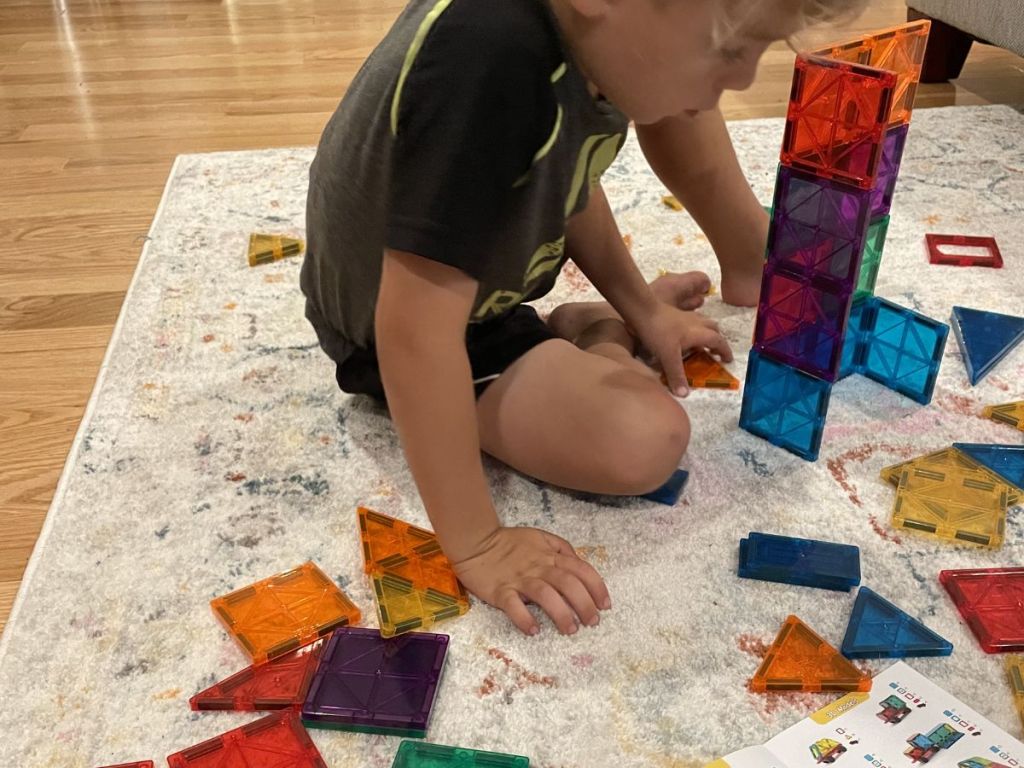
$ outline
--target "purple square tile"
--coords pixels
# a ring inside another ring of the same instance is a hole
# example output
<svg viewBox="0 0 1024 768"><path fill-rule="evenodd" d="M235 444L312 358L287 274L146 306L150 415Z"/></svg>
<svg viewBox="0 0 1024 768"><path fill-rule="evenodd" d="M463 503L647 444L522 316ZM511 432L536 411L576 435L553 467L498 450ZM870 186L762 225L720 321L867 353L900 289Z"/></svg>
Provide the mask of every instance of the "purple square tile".
<svg viewBox="0 0 1024 768"><path fill-rule="evenodd" d="M771 267L830 282L836 291L856 282L870 216L871 191L817 177L808 173L780 166L777 179L773 208L773 214L767 249L767 261Z"/></svg>
<svg viewBox="0 0 1024 768"><path fill-rule="evenodd" d="M829 281L809 279L806 275L774 269L769 265L765 269L755 331L754 348L765 355L805 373L834 383L838 378L847 323L852 302L850 286L838 289Z"/></svg>
<svg viewBox="0 0 1024 768"><path fill-rule="evenodd" d="M418 736L425 734L447 652L448 636L429 633L411 633L388 639L382 638L378 630L359 628L340 628L333 633L325 649L302 710L302 721L314 726Z"/></svg>
<svg viewBox="0 0 1024 768"><path fill-rule="evenodd" d="M909 123L889 129L886 133L875 184L871 192L871 220L873 221L889 213L891 206L909 128Z"/></svg>

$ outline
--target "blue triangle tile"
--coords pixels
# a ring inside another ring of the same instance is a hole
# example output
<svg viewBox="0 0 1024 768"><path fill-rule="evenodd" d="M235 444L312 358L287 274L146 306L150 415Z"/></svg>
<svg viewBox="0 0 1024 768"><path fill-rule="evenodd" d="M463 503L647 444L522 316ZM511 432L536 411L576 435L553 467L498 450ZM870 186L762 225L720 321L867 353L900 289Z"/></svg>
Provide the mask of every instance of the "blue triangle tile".
<svg viewBox="0 0 1024 768"><path fill-rule="evenodd" d="M962 307L954 305L951 321L972 386L976 384L983 378L1007 355L1024 340L1024 318Z"/></svg>
<svg viewBox="0 0 1024 768"><path fill-rule="evenodd" d="M1010 484L1024 491L1024 446L1014 445L976 444L954 443L954 447L995 473Z"/></svg>
<svg viewBox="0 0 1024 768"><path fill-rule="evenodd" d="M688 472L681 469L677 469L663 486L650 493L643 495L643 498L670 506L674 506L680 497L688 481Z"/></svg>
<svg viewBox="0 0 1024 768"><path fill-rule="evenodd" d="M949 656L953 649L952 644L925 626L919 621L866 587L860 587L841 648L842 654L851 659L900 658L911 656Z"/></svg>

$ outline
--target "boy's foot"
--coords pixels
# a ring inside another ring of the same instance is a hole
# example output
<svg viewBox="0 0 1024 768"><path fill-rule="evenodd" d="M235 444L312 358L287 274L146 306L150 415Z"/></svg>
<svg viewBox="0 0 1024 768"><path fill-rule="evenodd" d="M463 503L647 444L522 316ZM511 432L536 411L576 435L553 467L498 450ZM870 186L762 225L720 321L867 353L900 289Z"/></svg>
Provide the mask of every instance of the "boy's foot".
<svg viewBox="0 0 1024 768"><path fill-rule="evenodd" d="M727 269L723 268L721 291L723 301L728 304L744 307L756 307L759 301L763 271L763 263L758 263L749 267L740 268L734 267Z"/></svg>
<svg viewBox="0 0 1024 768"><path fill-rule="evenodd" d="M588 328L595 323L610 318L619 318L617 312L606 301L593 301L591 302L574 302L561 305L551 312L547 320L549 327L560 337L575 343L576 339ZM659 300L685 310L694 310L703 305L705 296L710 288L710 278L703 272L693 271L685 273L669 273L659 277L650 283L651 290Z"/></svg>

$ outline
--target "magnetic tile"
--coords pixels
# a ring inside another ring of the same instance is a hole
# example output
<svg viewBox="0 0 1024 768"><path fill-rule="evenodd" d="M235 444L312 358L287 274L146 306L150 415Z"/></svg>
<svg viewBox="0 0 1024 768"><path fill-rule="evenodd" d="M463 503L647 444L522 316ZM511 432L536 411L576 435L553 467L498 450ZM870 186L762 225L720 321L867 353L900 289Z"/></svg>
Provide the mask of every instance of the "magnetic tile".
<svg viewBox="0 0 1024 768"><path fill-rule="evenodd" d="M304 245L302 240L286 236L254 233L250 236L247 259L249 266L253 267L274 262L289 257L300 255L303 251Z"/></svg>
<svg viewBox="0 0 1024 768"><path fill-rule="evenodd" d="M986 418L1014 427L1021 431L1024 431L1024 400L997 405L989 406L985 407L983 414Z"/></svg>
<svg viewBox="0 0 1024 768"><path fill-rule="evenodd" d="M796 61L783 144L782 160L785 165L807 171L822 177L845 181L868 190L874 187L877 175L897 77L892 73L800 53Z"/></svg>
<svg viewBox="0 0 1024 768"><path fill-rule="evenodd" d="M862 331L866 314L869 319L874 316L866 311L871 304L871 296L855 299L851 307L841 354L839 371L837 380L842 380L855 373L860 373L862 368L864 351L864 335Z"/></svg>
<svg viewBox="0 0 1024 768"><path fill-rule="evenodd" d="M949 266L1003 268L1002 256L996 240L991 237L980 237L956 235L925 234L930 263ZM965 248L982 248L989 252L985 255L964 252ZM945 246L947 251L941 250Z"/></svg>
<svg viewBox="0 0 1024 768"><path fill-rule="evenodd" d="M791 615L787 619L749 685L751 692L786 691L801 691L814 692L837 691L842 692L861 691L865 692L871 689L871 677L860 671L798 618Z"/></svg>
<svg viewBox="0 0 1024 768"><path fill-rule="evenodd" d="M888 215L891 208L910 125L905 124L890 128L886 131L876 179L871 194L871 215L872 222Z"/></svg>
<svg viewBox="0 0 1024 768"><path fill-rule="evenodd" d="M809 279L805 276L774 269L769 266L765 269L754 337L754 348L760 353L820 379L835 381L838 376L848 317L852 301L849 285L837 292L832 284Z"/></svg>
<svg viewBox="0 0 1024 768"><path fill-rule="evenodd" d="M913 467L934 477L941 476L961 485L970 485L1003 484L1007 497L1008 505L1013 506L1021 501L1024 496L1019 489L1012 487L996 474L956 447L951 447L913 458L907 461L885 467L881 470L881 478L891 485L898 487L904 471Z"/></svg>
<svg viewBox="0 0 1024 768"><path fill-rule="evenodd" d="M688 386L695 389L701 388L735 390L739 390L739 380L729 372L725 366L705 350L698 350L687 355L684 360L684 368Z"/></svg>
<svg viewBox="0 0 1024 768"><path fill-rule="evenodd" d="M999 548L1004 540L1009 491L1008 486L996 478L990 480L925 469L912 465L903 471L897 493L893 513L893 525L955 541L973 543L992 548Z"/></svg>
<svg viewBox="0 0 1024 768"><path fill-rule="evenodd" d="M863 358L858 372L922 404L928 404L931 400L941 365L949 330L948 326L921 314L879 298L872 297L861 323L862 342L864 346Z"/></svg>
<svg viewBox="0 0 1024 768"><path fill-rule="evenodd" d="M170 768L326 768L326 765L294 712L288 711L271 715L180 752L171 755L167 758Z"/></svg>
<svg viewBox="0 0 1024 768"><path fill-rule="evenodd" d="M778 170L767 249L767 261L772 268L820 280L834 292L845 292L856 279L870 218L871 192L781 165Z"/></svg>
<svg viewBox="0 0 1024 768"><path fill-rule="evenodd" d="M470 606L468 593L458 579L450 562L441 549L439 541L433 533L371 510L358 508L360 534L364 555L364 568L370 575L376 601L380 630L385 638L417 629L429 629L437 622L467 613Z"/></svg>
<svg viewBox="0 0 1024 768"><path fill-rule="evenodd" d="M1008 676L1014 698L1015 705L1023 727L1024 725L1024 657L1014 655L1007 657L1006 663Z"/></svg>
<svg viewBox="0 0 1024 768"><path fill-rule="evenodd" d="M250 666L195 695L189 701L191 709L198 711L209 710L254 711L300 708L305 698L310 683L318 665L324 641L320 639L309 645L259 665Z"/></svg>
<svg viewBox="0 0 1024 768"><path fill-rule="evenodd" d="M890 216L886 215L881 218L870 223L868 228L854 295L854 300L863 299L874 294L890 220Z"/></svg>
<svg viewBox="0 0 1024 768"><path fill-rule="evenodd" d="M987 653L1019 652L1024 650L1024 568L1020 567L1005 568L946 570L939 572L940 581L946 589L963 618Z"/></svg>
<svg viewBox="0 0 1024 768"><path fill-rule="evenodd" d="M672 474L669 479L663 486L648 494L644 494L643 498L669 506L673 506L677 503L685 488L690 474L685 470L681 469L677 469Z"/></svg>
<svg viewBox="0 0 1024 768"><path fill-rule="evenodd" d="M897 76L890 110L887 118L889 125L897 126L910 121L920 77L931 24L929 20L921 20L870 34L856 40L827 47L814 52L818 55L841 61L858 64L891 72Z"/></svg>
<svg viewBox="0 0 1024 768"><path fill-rule="evenodd" d="M360 628L340 628L333 633L323 653L320 665L302 709L302 719L308 726L417 737L422 738L425 734L442 672L448 645L448 636L426 633L412 633L389 639L383 638L379 631Z"/></svg>
<svg viewBox="0 0 1024 768"><path fill-rule="evenodd" d="M1024 318L986 311L954 306L951 321L963 358L971 384L975 385L1024 340Z"/></svg>
<svg viewBox="0 0 1024 768"><path fill-rule="evenodd" d="M837 543L752 532L740 542L738 575L742 577L840 591L847 591L860 583L860 562L859 549L855 546Z"/></svg>
<svg viewBox="0 0 1024 768"><path fill-rule="evenodd" d="M309 644L337 627L358 623L361 617L360 611L331 580L311 561L299 567L276 575L211 601L211 607L221 623L257 665Z"/></svg>
<svg viewBox="0 0 1024 768"><path fill-rule="evenodd" d="M403 740L391 768L529 768L530 762L526 757L424 743Z"/></svg>
<svg viewBox="0 0 1024 768"><path fill-rule="evenodd" d="M1024 491L1024 446L1018 445L1006 445L954 443L954 447L997 475L1014 488L1015 493L1011 505Z"/></svg>
<svg viewBox="0 0 1024 768"><path fill-rule="evenodd" d="M740 422L742 428L810 461L817 459L831 391L830 384L751 350L748 365Z"/></svg>
<svg viewBox="0 0 1024 768"><path fill-rule="evenodd" d="M953 650L953 645L923 624L867 587L860 587L841 648L843 655L851 659L902 658L914 656L949 656Z"/></svg>

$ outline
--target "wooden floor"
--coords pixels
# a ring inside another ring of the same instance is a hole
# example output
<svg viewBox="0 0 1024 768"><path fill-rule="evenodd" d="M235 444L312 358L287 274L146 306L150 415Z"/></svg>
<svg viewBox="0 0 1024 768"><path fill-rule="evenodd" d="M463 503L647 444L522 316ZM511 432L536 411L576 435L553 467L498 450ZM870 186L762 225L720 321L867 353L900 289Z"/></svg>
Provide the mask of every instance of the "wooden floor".
<svg viewBox="0 0 1024 768"><path fill-rule="evenodd" d="M173 158L180 153L312 144L357 68L404 4L397 0L0 0L0 345L0 625L2 629L76 431ZM923 87L919 106L1024 102L1024 60L996 49L976 45L962 78L954 85ZM766 57L758 81L748 93L729 95L723 105L729 118L781 116L791 77L792 52L779 44ZM904 20L903 0L874 0L856 31L888 26ZM817 43L836 33L815 34Z"/></svg>

